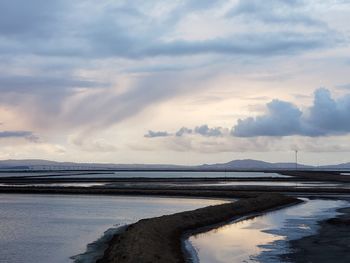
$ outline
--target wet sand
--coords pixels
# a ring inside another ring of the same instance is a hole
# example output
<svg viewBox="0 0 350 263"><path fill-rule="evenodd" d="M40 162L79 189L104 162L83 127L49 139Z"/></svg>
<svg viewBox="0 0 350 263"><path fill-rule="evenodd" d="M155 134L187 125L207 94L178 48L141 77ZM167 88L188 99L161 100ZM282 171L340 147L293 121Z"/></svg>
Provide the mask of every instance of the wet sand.
<svg viewBox="0 0 350 263"><path fill-rule="evenodd" d="M292 262L300 263L307 262L330 263L328 262L346 263L350 262L350 207L337 210L344 214L342 214L335 218L319 222L320 227L318 231L315 235L305 237L301 239L290 241L290 247L293 252L283 256L283 259Z"/></svg>
<svg viewBox="0 0 350 263"><path fill-rule="evenodd" d="M244 216L251 213L261 212L275 208L300 202L298 199L277 194L264 194L254 198L242 199L236 202L220 205L206 207L191 211L176 213L176 214L141 220L127 227L126 231L115 236L110 243L106 251L104 257L97 263L108 263L113 262L124 263L169 262L167 263L178 262L185 262L181 238L184 233L208 226L226 222L240 216Z"/></svg>

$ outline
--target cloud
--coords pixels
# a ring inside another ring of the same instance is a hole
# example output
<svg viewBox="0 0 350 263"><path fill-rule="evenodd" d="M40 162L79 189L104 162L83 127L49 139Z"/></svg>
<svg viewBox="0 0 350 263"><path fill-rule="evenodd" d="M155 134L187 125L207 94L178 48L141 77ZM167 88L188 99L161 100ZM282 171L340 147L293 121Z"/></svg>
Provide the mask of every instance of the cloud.
<svg viewBox="0 0 350 263"><path fill-rule="evenodd" d="M329 90L323 88L316 90L314 96L314 102L313 106L309 109L309 113L305 118L304 122L309 123L310 126L312 126L314 135L320 135L345 134L350 132L350 94L343 96L336 100L332 98Z"/></svg>
<svg viewBox="0 0 350 263"><path fill-rule="evenodd" d="M180 128L179 130L174 133L170 133L165 131L157 132L150 131L144 136L149 138L156 137L163 137L168 136L179 137L183 137L187 135L198 135L206 137L220 137L224 135L225 129L218 127L209 128L208 125L204 124L205 125L197 126L193 129L185 127Z"/></svg>
<svg viewBox="0 0 350 263"><path fill-rule="evenodd" d="M65 113L65 115L61 117L73 126L82 125L88 125L96 127L109 126L136 115L148 107L154 105L158 102L173 98L176 94L194 91L187 88L193 83L197 83L206 79L200 74L183 74L162 72L162 73L155 74L137 77L133 78L133 83L126 87L122 87L122 92L117 89L104 89L84 95L77 99ZM91 120L95 122L91 125Z"/></svg>
<svg viewBox="0 0 350 263"><path fill-rule="evenodd" d="M0 105L8 108L28 120L34 127L63 127L94 126L98 127L111 125L133 116L150 106L183 93L204 87L197 79L189 77L200 67L233 61L230 55L241 58L250 57L263 59L281 55L286 56L332 45L338 40L333 33L326 29L302 30L292 27L275 27L272 31L260 26L253 30L246 30L244 23L225 17L219 12L227 1L182 1L171 4L160 1L115 1L110 2L53 0L50 4L43 0L35 0L29 4L19 0L12 1L0 1L0 56L2 60L7 59L13 65L0 67ZM187 38L176 33L184 20L193 13L202 18L211 13L218 13L217 18L226 24L242 29L219 36L209 36L204 39ZM189 67L188 56L194 61L193 67ZM213 77L217 72L205 72ZM209 58L212 62L215 56L215 63L208 63ZM159 7L162 12L154 12ZM85 91L92 87L95 91Z"/></svg>
<svg viewBox="0 0 350 263"><path fill-rule="evenodd" d="M38 139L38 137L37 136L32 133L34 132L28 131L0 131L0 138L24 138L30 141L37 141Z"/></svg>
<svg viewBox="0 0 350 263"><path fill-rule="evenodd" d="M21 36L26 38L33 37L47 37L55 33L55 29L59 22L59 15L65 12L66 2L65 0L53 0L49 2L44 0L33 0L30 2L19 0L12 0L10 1L0 1L0 35L5 36Z"/></svg>
<svg viewBox="0 0 350 263"><path fill-rule="evenodd" d="M341 135L350 133L350 95L346 95L335 100L331 96L330 91L324 88L319 88L314 93L314 100L312 106L302 111L295 105L291 103L278 100L274 100L267 104L267 112L263 115L255 117L250 117L238 120L237 124L232 128L232 136L243 137L270 136L286 136L297 135L314 137L318 136Z"/></svg>
<svg viewBox="0 0 350 263"><path fill-rule="evenodd" d="M104 87L108 86L108 84L91 80L74 77L66 76L62 77L52 76L48 76L16 75L2 75L0 78L0 92L23 93L30 93L45 92L49 93L57 90L61 92L69 90L72 91L75 89L83 88Z"/></svg>
<svg viewBox="0 0 350 263"><path fill-rule="evenodd" d="M80 149L84 151L95 152L103 153L104 152L115 152L119 149L116 145L112 144L104 139L96 138L90 139L92 138L86 138L81 134L79 135L71 135L69 138L69 142L73 145L80 148Z"/></svg>
<svg viewBox="0 0 350 263"><path fill-rule="evenodd" d="M155 131L149 130L147 134L144 135L144 137L148 138L163 137L167 137L171 135L168 132L164 131Z"/></svg>
<svg viewBox="0 0 350 263"><path fill-rule="evenodd" d="M194 129L194 133L199 134L203 136L210 137L218 137L223 135L222 130L222 128L220 127L209 128L208 125L203 125L199 126Z"/></svg>
<svg viewBox="0 0 350 263"><path fill-rule="evenodd" d="M127 82L113 83L102 82L79 77L73 77L61 78L49 76L21 76L17 79L10 76L0 76L0 105L9 109L19 116L26 119L33 129L41 128L71 129L80 128L86 130L94 130L111 126L125 119L132 117L158 102L167 100L180 93L187 93L194 90L187 87L205 80L206 76L199 72L190 74L174 72L160 72L156 74L135 75L130 79L124 76L120 78Z"/></svg>
<svg viewBox="0 0 350 263"><path fill-rule="evenodd" d="M158 0L146 1L137 0L103 1L31 0L0 1L0 95L0 110L6 114L5 122L11 121L14 127L42 133L49 140L62 143L69 134L82 132L87 134L84 143L79 148L91 151L116 151L117 143L109 145L114 139L96 140L97 135L106 129L118 129L117 124L126 128L131 123L124 121L132 118L142 128L143 123L137 120L139 114L148 109L158 113L157 105L168 100L175 101L177 96L203 96L206 89L213 88L218 103L225 107L220 89L230 90L230 94L238 94L243 87L247 87L246 94L256 93L256 86L243 82L253 72L259 76L267 71L286 70L296 64L301 65L320 55L326 61L329 56L343 56L344 50L318 53L312 52L339 44L338 30L346 37L348 26L328 17L342 18L331 10L320 10L305 1L229 1L191 0L170 2ZM202 140L206 144L231 138L225 128L204 125L196 127L191 126L169 132L163 131L172 137L155 141L182 140ZM207 103L193 105L189 118L195 118L198 107L206 107ZM307 133L311 135L329 133L326 131L313 130L309 128ZM305 132L305 121L299 121L301 127L291 133ZM209 114L206 123L217 123L222 120L212 120L217 115ZM186 110L181 102L175 114L181 114ZM146 136L164 135L156 131ZM279 134L285 134L286 128L280 127ZM135 140L130 132L125 139ZM290 110L289 114L297 118L297 113ZM329 27L319 20L331 22ZM225 15L232 6L232 15ZM311 118L316 123L322 122L315 117ZM293 56L307 52L306 56ZM299 126L288 127L289 131ZM154 121L160 121L160 117L155 117ZM150 144L156 144L154 140L149 140ZM299 118L306 118L306 112ZM307 14L306 9L314 11ZM240 99L233 96L232 101Z"/></svg>
<svg viewBox="0 0 350 263"><path fill-rule="evenodd" d="M342 89L345 90L350 90L350 83L346 83L346 84L337 85L336 88Z"/></svg>
<svg viewBox="0 0 350 263"><path fill-rule="evenodd" d="M247 22L255 21L259 21L263 23L270 24L289 24L296 25L300 24L308 26L317 26L326 27L325 23L318 19L312 17L309 12L305 9L306 3L302 1L298 0L279 1L269 0L264 2L257 0L240 0L227 14L228 17L239 17L243 18Z"/></svg>
<svg viewBox="0 0 350 263"><path fill-rule="evenodd" d="M333 43L334 38L329 30L325 28L311 31L306 33L302 30L286 30L282 27L274 31L268 30L252 31L248 34L229 34L222 38L213 37L206 40L188 40L181 38L172 39L168 37L169 32L175 31L177 23L193 12L215 10L219 5L210 2L188 1L184 4L179 3L172 11L155 17L151 11L162 3L154 1L149 4L145 4L141 2L125 4L117 3L99 4L95 2L89 2L83 6L79 0L76 4L70 1L56 0L53 5L49 5L42 0L36 0L35 8L26 4L21 8L14 7L23 5L23 1L16 0L14 4L0 4L0 14L3 20L0 36L5 37L0 43L0 53L7 54L33 54L41 56L51 56L89 58L105 58L109 57L136 58L162 56L180 56L209 54L267 56L295 53L326 46ZM273 19L276 23L289 20L292 24L303 22L308 25L317 24L316 20L292 11L296 1L282 1L286 4L272 4L278 1L272 1L268 4L257 1L242 1L230 11L232 16L239 14L252 15L261 18L265 24ZM284 14L271 13L270 5L274 11L282 9ZM21 9L30 11L22 13ZM236 27L236 21L231 21Z"/></svg>
<svg viewBox="0 0 350 263"><path fill-rule="evenodd" d="M177 137L180 137L186 134L192 134L193 130L185 127L180 128L175 134Z"/></svg>
<svg viewBox="0 0 350 263"><path fill-rule="evenodd" d="M281 136L292 135L297 134L300 130L300 120L302 113L296 106L291 103L278 100L274 100L266 105L267 109L267 113L265 115L254 117L256 118L251 117L241 120L240 118L237 123L234 127L232 134L239 137L269 136Z"/></svg>
<svg viewBox="0 0 350 263"><path fill-rule="evenodd" d="M187 55L210 54L210 53L228 55L268 56L275 55L286 55L324 47L332 44L327 39L327 35L322 33L307 34L284 31L286 32L269 32L250 34L236 34L226 38L217 39L213 39L205 41L181 41L179 40L166 43L161 43L150 46L138 51L140 53L131 53L131 55L140 56L158 56L162 55L167 56L180 56Z"/></svg>

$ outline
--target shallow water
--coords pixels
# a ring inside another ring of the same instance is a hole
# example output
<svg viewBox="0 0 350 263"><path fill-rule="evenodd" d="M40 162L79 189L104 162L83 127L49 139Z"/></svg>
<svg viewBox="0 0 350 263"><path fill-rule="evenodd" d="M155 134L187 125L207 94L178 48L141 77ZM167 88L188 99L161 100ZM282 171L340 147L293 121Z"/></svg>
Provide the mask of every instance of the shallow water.
<svg viewBox="0 0 350 263"><path fill-rule="evenodd" d="M51 183L25 184L0 184L0 186L15 187L86 187L99 186L103 186L107 184L105 183L100 183L95 182L91 183Z"/></svg>
<svg viewBox="0 0 350 263"><path fill-rule="evenodd" d="M190 210L209 205L218 204L224 201L203 199L167 198L144 197L99 196L41 195L0 194L0 262L22 263L38 263L45 262L56 263L71 262L70 257L85 252L87 244L96 240L108 229L116 225L130 224L142 218L152 217L186 210Z"/></svg>
<svg viewBox="0 0 350 263"><path fill-rule="evenodd" d="M350 204L348 202L335 200L310 200L305 203L276 211L251 219L229 224L205 233L195 235L190 237L189 241L194 248L201 263L219 263L252 262L283 262L280 256L288 251L288 240L298 239L304 236L311 235L317 231L317 221L332 217L336 215L336 209Z"/></svg>
<svg viewBox="0 0 350 263"><path fill-rule="evenodd" d="M335 187L344 188L350 188L350 184L342 183L336 183L314 182L292 181L284 182L262 181L235 181L225 182L221 181L223 182L218 182L210 183L212 182L196 184L195 183L192 185L209 186L288 186L300 188L309 187L326 188L324 187L331 188Z"/></svg>
<svg viewBox="0 0 350 263"><path fill-rule="evenodd" d="M65 171L49 172L42 171L44 172L24 172L18 171L14 172L7 172L1 171L0 174L0 178L3 177L20 177L37 176L48 176L60 174L60 175L76 173L75 174L78 172Z"/></svg>
<svg viewBox="0 0 350 263"><path fill-rule="evenodd" d="M116 172L108 174L93 174L69 175L57 176L57 178L98 178L102 177L107 178L119 178L117 177L130 178L142 177L151 178L173 178L204 177L208 178L223 177L257 177L255 178L264 177L290 177L276 173L251 172L173 172L141 171L119 171L121 172ZM56 178L56 176L50 176L50 178Z"/></svg>

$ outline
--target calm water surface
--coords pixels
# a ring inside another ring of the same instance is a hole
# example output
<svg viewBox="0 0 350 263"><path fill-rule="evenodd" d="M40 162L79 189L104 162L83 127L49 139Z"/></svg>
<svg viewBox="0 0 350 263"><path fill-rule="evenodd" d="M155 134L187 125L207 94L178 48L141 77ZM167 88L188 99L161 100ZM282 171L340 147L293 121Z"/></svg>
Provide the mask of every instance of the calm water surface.
<svg viewBox="0 0 350 263"><path fill-rule="evenodd" d="M1 184L0 182L0 186L13 187L74 187L86 187L99 186L103 186L107 184L105 183L100 183L95 182L91 183L50 183L24 184Z"/></svg>
<svg viewBox="0 0 350 263"><path fill-rule="evenodd" d="M348 183L339 183L317 182L318 181L311 182L295 181L281 182L259 181L235 181L231 182L225 182L203 183L193 184L191 185L202 186L275 186L279 186L283 187L286 186L300 188L314 188L312 187L321 188L344 188L348 189L350 188L350 184Z"/></svg>
<svg viewBox="0 0 350 263"><path fill-rule="evenodd" d="M148 172L138 171L123 171L121 172L115 172L108 174L91 174L67 175L59 176L59 178L67 178L65 177L74 178L97 178L101 177L108 178L116 178L120 177L133 178L137 177L156 178L172 178L204 177L210 178L221 177L257 177L255 178L264 177L290 177L276 173L251 172L157 172L153 171ZM51 177L51 178L55 178L55 176Z"/></svg>
<svg viewBox="0 0 350 263"><path fill-rule="evenodd" d="M107 229L117 225L122 225L132 223L142 218L152 217L186 210L190 210L209 205L218 204L224 201L204 199L137 197L101 196L41 195L0 194L0 263L41 263L46 262L55 263L72 262L71 256L82 253L86 250L86 245L98 239Z"/></svg>
<svg viewBox="0 0 350 263"><path fill-rule="evenodd" d="M220 228L201 234L192 236L188 239L197 253L197 257L201 263L269 262L282 262L280 255L286 253L288 249L288 240L298 239L304 236L311 235L317 231L317 221L332 217L336 214L336 209L350 204L346 201L328 200L308 200L306 203L283 209L250 219L230 224Z"/></svg>

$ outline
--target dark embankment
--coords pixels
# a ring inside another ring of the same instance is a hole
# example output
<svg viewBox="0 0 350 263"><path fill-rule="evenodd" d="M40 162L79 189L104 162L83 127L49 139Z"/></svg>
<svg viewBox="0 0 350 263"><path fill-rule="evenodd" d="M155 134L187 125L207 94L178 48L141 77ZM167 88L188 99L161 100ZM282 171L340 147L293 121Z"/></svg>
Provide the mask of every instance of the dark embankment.
<svg viewBox="0 0 350 263"><path fill-rule="evenodd" d="M193 178L195 177L177 178L112 178L105 177L79 178L74 178L72 175L72 178L64 177L66 178L59 178L67 175L61 175L60 177L46 176L46 178L37 176L35 177L0 177L0 183L9 184L29 184L52 183L86 183L90 182L111 183L205 183L212 182L210 183L221 182L237 182L262 181L281 182L296 181L295 177L246 177L242 178L232 177L221 177L209 178L201 177ZM297 181L314 181L311 179L298 177Z"/></svg>
<svg viewBox="0 0 350 263"><path fill-rule="evenodd" d="M143 186L139 187L135 186L121 187L68 187L54 186L50 187L46 186L41 187L25 186L0 186L0 193L29 194L83 194L106 195L158 195L179 196L183 195L190 196L217 197L226 197L230 198L241 197L250 197L255 196L259 193L274 193L297 194L330 194L334 195L339 194L350 194L350 188L332 187L327 188L325 187L305 187L275 186L192 186L166 186L156 185L154 186Z"/></svg>
<svg viewBox="0 0 350 263"><path fill-rule="evenodd" d="M290 242L291 249L293 252L282 257L289 262L307 262L330 263L328 262L346 263L350 262L350 247L349 249L350 241L350 208L343 208L338 211L344 213L338 217L324 221L319 223L320 227L318 232L314 235L305 237L298 240L294 240Z"/></svg>
<svg viewBox="0 0 350 263"><path fill-rule="evenodd" d="M310 171L284 171L279 173L283 175L292 176L298 178L302 178L308 180L325 181L340 182L349 183L350 181L350 176L346 175L343 175L338 172L330 172Z"/></svg>
<svg viewBox="0 0 350 263"><path fill-rule="evenodd" d="M182 249L181 237L185 232L231 220L236 217L258 212L262 212L274 208L299 202L301 202L297 199L277 194L265 194L254 198L243 199L233 203L211 206L191 211L183 212L176 214L141 220L136 223L129 226L124 233L115 236L110 243L109 247L106 251L104 257L97 263L108 263L112 262L125 263L147 263L145 262L162 263L185 262L185 260Z"/></svg>
<svg viewBox="0 0 350 263"><path fill-rule="evenodd" d="M202 190L184 189L117 189L111 188L77 187L0 187L0 193L15 194L67 194L71 195L75 194L80 195L80 194L87 195L129 195L134 196L141 195L164 196L184 196L189 197L232 198L241 198L254 197L259 195L261 193L252 191L248 192L244 192L228 190L208 190L200 189Z"/></svg>

